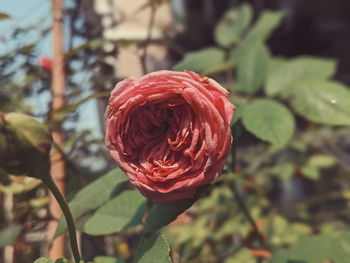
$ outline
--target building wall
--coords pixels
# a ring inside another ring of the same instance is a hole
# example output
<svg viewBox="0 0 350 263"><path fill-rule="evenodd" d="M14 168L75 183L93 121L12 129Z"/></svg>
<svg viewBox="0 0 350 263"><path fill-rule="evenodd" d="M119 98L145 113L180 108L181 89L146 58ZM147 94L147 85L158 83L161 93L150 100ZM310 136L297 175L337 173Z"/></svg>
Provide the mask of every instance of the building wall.
<svg viewBox="0 0 350 263"><path fill-rule="evenodd" d="M145 51L144 44L149 34L149 28L152 12L152 8L147 6L148 0L130 0L126 1L110 0L95 0L95 9L102 17L102 23L104 27L103 36L106 39L116 41L127 41L128 44L118 46L115 63L116 75L121 78L131 76L137 77L144 74L140 58ZM163 41L171 30L172 24L172 16L170 6L167 2L156 8L154 19L154 23L150 31L151 38L147 50L147 60L146 58L147 71L152 71L162 69L169 68L167 47Z"/></svg>

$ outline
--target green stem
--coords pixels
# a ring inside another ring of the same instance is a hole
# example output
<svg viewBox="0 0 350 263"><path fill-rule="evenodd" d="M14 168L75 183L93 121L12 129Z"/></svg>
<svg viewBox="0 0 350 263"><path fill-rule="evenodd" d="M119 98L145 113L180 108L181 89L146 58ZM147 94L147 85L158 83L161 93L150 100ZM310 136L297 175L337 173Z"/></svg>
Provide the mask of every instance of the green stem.
<svg viewBox="0 0 350 263"><path fill-rule="evenodd" d="M76 263L79 263L81 259L77 243L76 233L76 229L73 217L68 205L65 199L51 177L50 175L49 177L44 180L44 182L49 189L52 193L59 204L62 210L66 220L69 234L71 247L74 258Z"/></svg>
<svg viewBox="0 0 350 263"><path fill-rule="evenodd" d="M260 242L262 246L264 242L263 237L258 228L243 199L240 194L238 190L235 182L228 183L230 188L238 205L249 223L253 229L254 231L258 236L259 242ZM236 160L236 145L233 145L231 151L231 168L232 172L235 172ZM237 123L233 128L234 138L238 137L239 136L235 136L237 132Z"/></svg>
<svg viewBox="0 0 350 263"><path fill-rule="evenodd" d="M238 191L234 182L233 181L230 185L230 187L233 193L237 203L251 226L256 234L258 235L259 242L262 244L264 242L261 234L255 222L248 209Z"/></svg>
<svg viewBox="0 0 350 263"><path fill-rule="evenodd" d="M142 231L140 235L140 236L136 249L136 253L140 250L146 237L146 234L142 228ZM143 218L143 221L146 220L150 213L153 206L153 203L149 200L147 200L147 206L146 211Z"/></svg>

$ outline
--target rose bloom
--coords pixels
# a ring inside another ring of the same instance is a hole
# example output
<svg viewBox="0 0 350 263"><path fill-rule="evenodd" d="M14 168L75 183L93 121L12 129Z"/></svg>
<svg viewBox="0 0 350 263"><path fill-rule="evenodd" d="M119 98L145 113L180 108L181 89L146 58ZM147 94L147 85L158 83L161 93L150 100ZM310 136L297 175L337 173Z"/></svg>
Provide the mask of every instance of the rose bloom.
<svg viewBox="0 0 350 263"><path fill-rule="evenodd" d="M223 168L225 159L230 149L232 138L230 124L235 106L228 100L228 91L221 86L214 80L190 71L180 72L162 70L157 72L150 73L138 79L128 78L118 83L111 94L105 116L106 120L106 128L105 143L113 158L127 175L134 186L144 195L156 203L164 203L192 197L200 186L206 185L219 176Z"/></svg>

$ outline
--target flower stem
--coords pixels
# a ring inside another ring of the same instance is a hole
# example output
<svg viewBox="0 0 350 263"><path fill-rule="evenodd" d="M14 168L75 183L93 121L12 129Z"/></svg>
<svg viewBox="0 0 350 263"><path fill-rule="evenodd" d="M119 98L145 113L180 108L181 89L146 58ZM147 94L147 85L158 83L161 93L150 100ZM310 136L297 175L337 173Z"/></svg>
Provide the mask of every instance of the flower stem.
<svg viewBox="0 0 350 263"><path fill-rule="evenodd" d="M261 245L263 245L264 244L264 240L263 236L260 232L258 227L255 222L246 205L237 188L235 181L229 183L229 186L232 192L237 203L244 215L247 220L258 237L258 239ZM231 151L231 169L233 173L235 172L236 168L236 145L233 145ZM234 136L237 134L237 123L233 128L233 132L234 138L238 136Z"/></svg>
<svg viewBox="0 0 350 263"><path fill-rule="evenodd" d="M76 229L73 217L68 205L65 199L58 188L57 187L53 180L51 176L47 177L49 178L45 178L44 182L49 189L52 193L59 204L65 217L67 224L72 252L76 263L79 263L81 259L77 243L76 233Z"/></svg>
<svg viewBox="0 0 350 263"><path fill-rule="evenodd" d="M263 237L259 230L259 229L256 224L247 207L239 193L239 192L234 182L233 181L230 185L231 190L233 193L237 203L243 213L256 234L257 234L259 242L262 244L264 243Z"/></svg>

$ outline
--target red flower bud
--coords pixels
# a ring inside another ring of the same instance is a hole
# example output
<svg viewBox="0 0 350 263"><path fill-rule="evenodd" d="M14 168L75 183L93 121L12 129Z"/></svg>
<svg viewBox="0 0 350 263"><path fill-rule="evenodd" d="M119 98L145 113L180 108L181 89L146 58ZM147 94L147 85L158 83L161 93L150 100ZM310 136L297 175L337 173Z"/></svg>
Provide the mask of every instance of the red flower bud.
<svg viewBox="0 0 350 263"><path fill-rule="evenodd" d="M41 56L39 59L39 64L42 69L46 71L51 72L53 68L53 62L51 58L47 56Z"/></svg>

